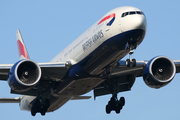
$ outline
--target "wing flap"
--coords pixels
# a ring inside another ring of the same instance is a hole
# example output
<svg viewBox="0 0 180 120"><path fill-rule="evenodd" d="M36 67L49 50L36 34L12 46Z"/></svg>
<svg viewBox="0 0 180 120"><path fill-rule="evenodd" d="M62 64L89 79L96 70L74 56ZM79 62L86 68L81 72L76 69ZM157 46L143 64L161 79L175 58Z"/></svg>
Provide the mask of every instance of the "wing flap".
<svg viewBox="0 0 180 120"><path fill-rule="evenodd" d="M107 86L101 86L103 85L99 86L95 88L94 87L93 93L94 91L94 98L98 97L99 96L110 94L111 94L110 90L108 89L111 89ZM119 87L118 92L122 92L131 90L130 85L129 87L129 83L125 83L123 84L119 84L119 85L118 89Z"/></svg>
<svg viewBox="0 0 180 120"><path fill-rule="evenodd" d="M119 76L115 78L116 80L116 84L117 92L119 92L130 91L132 86L133 86L135 80L136 74L131 74L127 75ZM112 81L111 77L110 79L108 79L96 87L94 89L94 98L98 97L99 96L110 94L112 94L112 92L114 89L115 88L111 86Z"/></svg>
<svg viewBox="0 0 180 120"><path fill-rule="evenodd" d="M90 99L92 97L90 96L75 96L70 100L79 100Z"/></svg>

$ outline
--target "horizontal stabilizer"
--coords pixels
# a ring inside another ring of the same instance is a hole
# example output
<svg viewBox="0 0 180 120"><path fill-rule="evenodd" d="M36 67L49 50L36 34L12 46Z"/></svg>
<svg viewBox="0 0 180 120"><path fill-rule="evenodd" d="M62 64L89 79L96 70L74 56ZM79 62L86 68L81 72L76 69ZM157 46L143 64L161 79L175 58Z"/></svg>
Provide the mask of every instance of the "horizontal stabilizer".
<svg viewBox="0 0 180 120"><path fill-rule="evenodd" d="M22 98L21 97L17 97L15 98L0 98L0 103L20 103L20 102Z"/></svg>
<svg viewBox="0 0 180 120"><path fill-rule="evenodd" d="M90 96L75 96L70 100L78 100L89 99L92 97Z"/></svg>

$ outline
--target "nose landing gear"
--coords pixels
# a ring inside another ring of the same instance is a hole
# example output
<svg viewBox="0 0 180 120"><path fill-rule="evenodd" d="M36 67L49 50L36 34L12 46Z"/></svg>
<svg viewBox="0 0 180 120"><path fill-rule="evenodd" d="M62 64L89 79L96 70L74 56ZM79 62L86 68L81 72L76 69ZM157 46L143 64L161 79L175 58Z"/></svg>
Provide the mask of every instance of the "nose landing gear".
<svg viewBox="0 0 180 120"><path fill-rule="evenodd" d="M135 52L132 50L130 50L129 55L129 59L126 60L126 66L129 67L132 65L132 67L135 67L136 65L136 59L132 59L132 54Z"/></svg>
<svg viewBox="0 0 180 120"><path fill-rule="evenodd" d="M135 36L137 37L131 37L127 43L125 49L128 50L129 50L129 59L126 60L126 66L129 67L132 65L132 67L135 67L136 65L136 60L134 59L132 59L132 54L135 52L133 50L137 48L138 45L137 40L138 42L137 38L139 37Z"/></svg>

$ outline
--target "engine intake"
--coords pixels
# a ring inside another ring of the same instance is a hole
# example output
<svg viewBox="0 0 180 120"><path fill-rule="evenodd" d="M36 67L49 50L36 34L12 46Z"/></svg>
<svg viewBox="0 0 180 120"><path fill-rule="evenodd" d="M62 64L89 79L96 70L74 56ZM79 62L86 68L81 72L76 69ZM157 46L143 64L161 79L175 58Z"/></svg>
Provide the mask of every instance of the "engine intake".
<svg viewBox="0 0 180 120"><path fill-rule="evenodd" d="M150 60L144 69L143 78L146 84L150 87L155 88L159 88L164 86L171 82L174 77L176 72L176 68L174 63L168 58L163 56L159 56L157 57L156 57Z"/></svg>
<svg viewBox="0 0 180 120"><path fill-rule="evenodd" d="M41 75L41 70L38 64L31 60L27 59L23 60L21 60L14 64L11 69L9 73L8 82L8 83L12 90L19 92L21 92L26 91L30 89L38 83L40 79Z"/></svg>

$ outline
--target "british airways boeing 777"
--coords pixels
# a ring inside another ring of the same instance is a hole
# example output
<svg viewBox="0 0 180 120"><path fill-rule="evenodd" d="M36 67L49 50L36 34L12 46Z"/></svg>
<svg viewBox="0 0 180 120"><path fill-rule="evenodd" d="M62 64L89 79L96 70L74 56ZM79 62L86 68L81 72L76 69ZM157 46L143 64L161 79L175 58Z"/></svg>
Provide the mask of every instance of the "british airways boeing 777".
<svg viewBox="0 0 180 120"><path fill-rule="evenodd" d="M105 108L108 115L112 111L119 113L125 104L125 97L117 98L117 93L131 90L136 78L142 76L147 86L154 88L160 88L171 82L175 75L175 74L180 72L180 60L171 60L164 56L157 56L148 61L136 61L136 59L132 59L133 50L137 48L143 40L145 36L147 27L147 23L145 15L140 9L134 7L127 6L121 7L112 10L106 14L86 31L62 51L49 62L45 63L37 63L30 59L25 45L19 30L17 30L16 35L20 60L14 64L0 64L0 80L7 81L11 89L11 93L23 95L16 98L1 98L0 103L20 103L20 110L30 111L34 117L38 112L44 115L48 112L51 112L56 110L70 100L77 99L88 99L92 97L82 95L92 90L94 91L94 97L96 97L108 94L113 94ZM127 55L128 53L130 58L123 62L121 59Z"/></svg>

